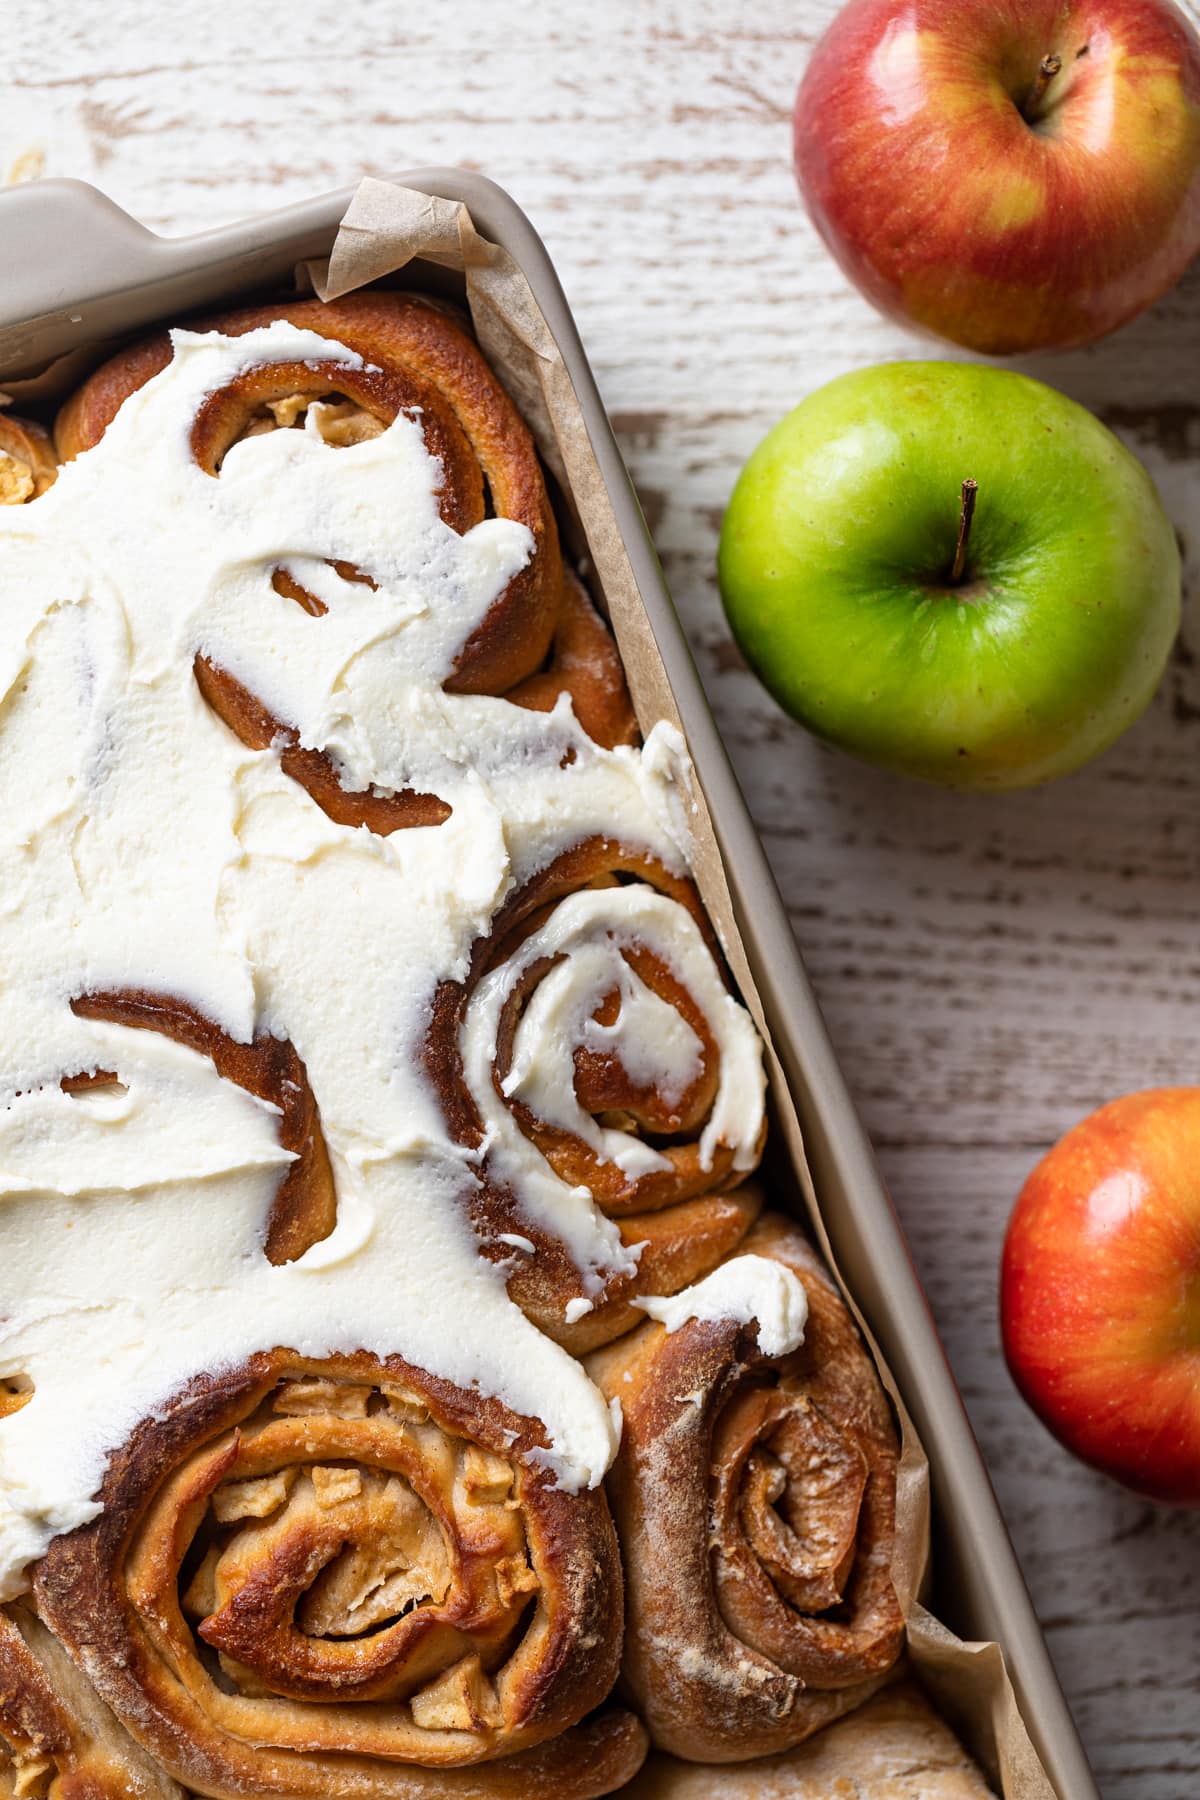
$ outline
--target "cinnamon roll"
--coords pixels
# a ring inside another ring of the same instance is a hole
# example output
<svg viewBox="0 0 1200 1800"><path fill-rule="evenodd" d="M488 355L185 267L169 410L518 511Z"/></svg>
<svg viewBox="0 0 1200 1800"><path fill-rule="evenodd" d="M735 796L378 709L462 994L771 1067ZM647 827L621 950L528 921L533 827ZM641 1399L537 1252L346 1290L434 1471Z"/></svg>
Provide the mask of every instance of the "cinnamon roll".
<svg viewBox="0 0 1200 1800"><path fill-rule="evenodd" d="M623 1674L657 1745L691 1761L740 1761L794 1746L870 1697L901 1653L903 1622L891 1578L898 1448L887 1400L844 1303L798 1227L769 1213L750 1232L741 1250L779 1263L801 1281L809 1306L802 1347L780 1358L763 1354L757 1328L730 1317L694 1317L672 1331L652 1322L589 1358L589 1370L607 1394L620 1399L624 1421L622 1446L608 1482L624 1556L629 1617Z"/></svg>
<svg viewBox="0 0 1200 1800"><path fill-rule="evenodd" d="M484 1155L484 1180L474 1212L490 1254L514 1262L508 1290L539 1327L579 1354L619 1335L639 1320L634 1291L674 1293L714 1267L745 1235L762 1204L756 1190L739 1187L758 1160L765 1128L760 1050L749 1018L727 988L712 933L693 885L652 856L611 839L591 838L558 855L509 898L473 952L466 981L442 984L435 997L426 1060L455 1138ZM582 1291L570 1220L594 1204L616 1227L614 1263Z"/></svg>
<svg viewBox="0 0 1200 1800"><path fill-rule="evenodd" d="M203 1794L415 1796L429 1794L593 1796L609 1791L637 1767L645 1746L640 1725L619 1710L587 1719L607 1696L616 1672L621 1626L621 1578L615 1538L601 1493L564 1494L537 1460L542 1428L394 1359L385 1364L364 1355L312 1362L277 1351L221 1376L200 1379L160 1418L146 1421L111 1464L96 1521L54 1541L34 1580L38 1612L88 1675L100 1702L173 1778ZM0 1705L0 1728L19 1749L17 1700ZM495 1777L474 1767L500 1760Z"/></svg>
<svg viewBox="0 0 1200 1800"><path fill-rule="evenodd" d="M76 997L70 1004L76 1016L156 1032L205 1056L219 1076L268 1104L277 1112L280 1147L292 1160L273 1197L262 1248L268 1262L278 1265L295 1259L334 1230L337 1203L333 1175L307 1071L292 1044L262 1031L249 1044L239 1042L182 1000L140 991L93 991ZM62 1077L60 1085L68 1092L118 1083L117 1071L92 1070Z"/></svg>
<svg viewBox="0 0 1200 1800"><path fill-rule="evenodd" d="M58 467L52 440L44 429L31 421L21 421L0 410L0 505L18 505L37 498L54 483Z"/></svg>
<svg viewBox="0 0 1200 1800"><path fill-rule="evenodd" d="M739 1765L686 1763L664 1754L653 1754L633 1782L622 1792L627 1800L829 1800L835 1795L846 1800L989 1800L993 1793L982 1773L913 1680L892 1682L859 1709L792 1750Z"/></svg>
<svg viewBox="0 0 1200 1800"><path fill-rule="evenodd" d="M489 514L517 521L531 533L533 551L456 653L442 683L448 693L500 695L521 706L547 711L565 692L585 730L604 746L636 742L637 728L617 648L576 575L564 569L553 512L531 435L471 338L448 309L410 294L354 293L332 304L309 301L243 309L194 322L193 327L237 338L280 319L354 351L355 359L255 362L203 400L190 431L191 451L199 467L218 477L227 453L244 438L308 423L329 444L345 448L380 434L401 410L418 419L428 451L440 464L439 508L443 521L461 534ZM227 669L203 654L196 659L196 678L207 701L235 734L253 749L284 740L283 764L333 818L380 832L442 822L448 809L436 796L409 792L364 795L344 788L333 760L322 749L302 745L294 723L276 716ZM125 401L171 361L171 341L165 334L120 353L95 372L61 409L54 431L59 456L68 461L96 444ZM274 574L275 590L319 617L326 605L284 568ZM334 558L333 566L345 579L372 584L370 571Z"/></svg>
<svg viewBox="0 0 1200 1800"><path fill-rule="evenodd" d="M186 1800L185 1791L126 1732L58 1642L27 1605L0 1610L0 1795L5 1800L124 1800Z"/></svg>

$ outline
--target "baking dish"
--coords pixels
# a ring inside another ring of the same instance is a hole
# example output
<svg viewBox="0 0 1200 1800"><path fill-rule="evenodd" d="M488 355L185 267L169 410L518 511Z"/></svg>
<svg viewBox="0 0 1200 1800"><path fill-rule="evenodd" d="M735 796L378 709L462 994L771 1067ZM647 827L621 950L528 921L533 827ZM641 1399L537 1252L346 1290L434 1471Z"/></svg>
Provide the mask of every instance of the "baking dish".
<svg viewBox="0 0 1200 1800"><path fill-rule="evenodd" d="M564 297L543 246L515 202L486 179L469 173L425 169L395 177L405 187L466 204L481 236L505 249L524 272L566 364L588 440L666 672L716 830L736 920L806 1140L808 1160L833 1254L894 1375L923 1441L933 1476L936 1609L963 1637L1000 1643L1031 1739L1060 1800L1096 1800L1097 1793L1040 1633L1020 1572L901 1235L829 1043L766 860L732 774ZM7 274L0 306L0 382L21 382L54 360L154 321L288 280L297 264L328 254L351 195L345 190L250 221L183 239L160 240L85 183L48 182L0 196ZM409 283L454 292L454 276L425 263Z"/></svg>

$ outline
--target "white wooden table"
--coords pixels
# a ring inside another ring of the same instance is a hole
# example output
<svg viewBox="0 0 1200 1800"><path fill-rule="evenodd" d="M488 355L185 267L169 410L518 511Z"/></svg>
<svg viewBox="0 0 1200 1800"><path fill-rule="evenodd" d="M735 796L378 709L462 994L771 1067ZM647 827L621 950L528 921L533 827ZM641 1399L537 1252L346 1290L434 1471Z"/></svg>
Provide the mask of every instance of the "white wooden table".
<svg viewBox="0 0 1200 1800"><path fill-rule="evenodd" d="M783 717L742 667L722 618L712 570L720 515L742 459L772 422L812 387L848 367L920 351L848 289L799 210L789 164L789 111L796 81L835 0L560 0L551 8L510 1L302 0L201 9L135 0L55 0L10 20L0 98L0 178L16 163L92 180L152 226L172 233L217 224L371 174L437 162L483 169L513 191L544 235L572 301L728 742L772 858L850 1080L876 1142L1100 1782L1109 1800L1186 1800L1200 1791L1200 1518L1145 1506L1066 1459L1019 1402L1000 1359L996 1314L997 1259L1008 1209L1029 1166L1063 1128L1104 1099L1141 1085L1200 1080L1200 847L1200 629L1192 617L1149 716L1091 770L1041 793L976 802L906 785L819 748ZM1151 315L1094 350L1028 365L1100 411L1148 461L1187 544L1193 596L1200 562L1200 267Z"/></svg>

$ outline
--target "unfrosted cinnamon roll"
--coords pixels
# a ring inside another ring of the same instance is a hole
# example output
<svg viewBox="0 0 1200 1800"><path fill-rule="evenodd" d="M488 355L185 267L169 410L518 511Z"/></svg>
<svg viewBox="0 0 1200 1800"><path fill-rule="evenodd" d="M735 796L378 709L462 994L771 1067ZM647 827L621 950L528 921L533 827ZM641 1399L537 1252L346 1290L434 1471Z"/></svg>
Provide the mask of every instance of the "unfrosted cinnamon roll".
<svg viewBox="0 0 1200 1800"><path fill-rule="evenodd" d="M991 1800L992 1792L980 1770L913 1680L893 1681L856 1711L790 1751L738 1765L685 1763L667 1755L653 1754L625 1793L627 1800L834 1800L960 1800Z"/></svg>
<svg viewBox="0 0 1200 1800"><path fill-rule="evenodd" d="M693 1318L672 1332L653 1322L589 1358L589 1372L623 1408L624 1438L608 1484L625 1562L629 1616L623 1674L657 1745L689 1760L741 1761L793 1746L869 1697L900 1654L904 1626L891 1577L898 1447L886 1397L843 1301L798 1226L769 1213L750 1232L740 1250L779 1262L802 1282L809 1303L803 1348L778 1359L762 1354L755 1326L720 1318Z"/></svg>
<svg viewBox="0 0 1200 1800"><path fill-rule="evenodd" d="M758 1160L764 1129L761 1053L753 1025L726 985L712 935L694 887L655 858L615 840L592 838L557 856L510 897L475 950L465 982L443 984L435 998L426 1062L458 1142L483 1151L483 1181L475 1217L491 1254L513 1260L508 1291L541 1328L579 1354L629 1329L640 1318L635 1292L674 1293L716 1265L746 1233L762 1204L756 1191L740 1187ZM628 1258L583 1290L572 1246L572 1216L581 1199L613 1221Z"/></svg>
<svg viewBox="0 0 1200 1800"><path fill-rule="evenodd" d="M539 1462L542 1427L400 1362L359 1355L313 1362L279 1350L234 1371L200 1379L160 1417L145 1422L111 1462L97 1520L55 1541L34 1575L38 1611L89 1678L101 1703L170 1776L202 1795L360 1796L374 1800L440 1795L589 1797L610 1791L639 1766L645 1737L633 1716L615 1710L589 1719L611 1689L621 1649L621 1573L615 1537L602 1493L564 1494ZM0 1728L20 1751L20 1693L0 1691ZM104 1795L139 1792L133 1785L98 1789Z"/></svg>
<svg viewBox="0 0 1200 1800"><path fill-rule="evenodd" d="M185 1791L128 1734L52 1634L26 1605L20 1604L0 1612L0 1800L144 1800L186 1800Z"/></svg>

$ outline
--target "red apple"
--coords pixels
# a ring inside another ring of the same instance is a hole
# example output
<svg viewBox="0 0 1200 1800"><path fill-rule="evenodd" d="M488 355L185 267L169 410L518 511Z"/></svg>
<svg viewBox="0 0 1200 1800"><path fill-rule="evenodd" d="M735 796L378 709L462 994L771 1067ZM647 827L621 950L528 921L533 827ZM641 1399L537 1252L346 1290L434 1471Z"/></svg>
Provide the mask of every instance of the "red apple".
<svg viewBox="0 0 1200 1800"><path fill-rule="evenodd" d="M1001 1268L1001 1322L1008 1365L1023 1395L1053 1433L1074 1453L1144 1496L1175 1504L1200 1505L1200 1087L1177 1087L1134 1093L1100 1108L1066 1134L1029 1176L1010 1221Z"/></svg>
<svg viewBox="0 0 1200 1800"><path fill-rule="evenodd" d="M845 271L883 311L977 351L998 354L1083 344L1109 332L1145 308L1175 282L1200 248L1200 38L1169 0L851 0L820 41L801 85L795 107L795 161L802 192L816 226Z"/></svg>

